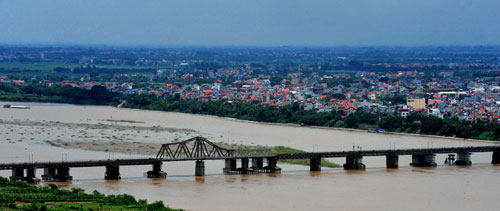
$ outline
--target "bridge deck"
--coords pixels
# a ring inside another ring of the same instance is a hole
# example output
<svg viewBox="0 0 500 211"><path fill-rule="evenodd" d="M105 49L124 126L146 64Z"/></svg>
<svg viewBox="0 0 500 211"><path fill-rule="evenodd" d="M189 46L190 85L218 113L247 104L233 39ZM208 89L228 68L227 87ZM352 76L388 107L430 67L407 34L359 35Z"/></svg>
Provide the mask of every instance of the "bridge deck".
<svg viewBox="0 0 500 211"><path fill-rule="evenodd" d="M436 154L466 152L487 152L500 151L500 146L480 146L478 147L465 147L443 148L408 149L380 150L347 151L327 152L301 153L279 154L253 155L247 155L224 157L197 157L175 158L166 158L158 159L154 158L130 159L100 160L71 161L57 162L45 162L23 163L6 163L0 164L0 170L6 170L16 168L42 168L54 166L77 167L94 167L114 165L122 166L131 165L151 165L160 162L186 161L201 160L215 160L230 159L253 158L266 158L289 159L304 159L321 157L324 158L343 157L356 156L375 156L398 155L403 155L426 154L431 153Z"/></svg>
<svg viewBox="0 0 500 211"><path fill-rule="evenodd" d="M500 151L500 146L480 146L476 147L464 147L442 148L434 148L412 149L405 149L383 150L374 150L352 151L324 152L307 153L303 153L283 154L275 155L280 159L301 159L315 157L331 158L335 157L339 157L358 156L356 155L365 156L375 156L398 155L405 155L424 154L428 154L430 153L435 154L456 153L464 151L471 152L487 152Z"/></svg>

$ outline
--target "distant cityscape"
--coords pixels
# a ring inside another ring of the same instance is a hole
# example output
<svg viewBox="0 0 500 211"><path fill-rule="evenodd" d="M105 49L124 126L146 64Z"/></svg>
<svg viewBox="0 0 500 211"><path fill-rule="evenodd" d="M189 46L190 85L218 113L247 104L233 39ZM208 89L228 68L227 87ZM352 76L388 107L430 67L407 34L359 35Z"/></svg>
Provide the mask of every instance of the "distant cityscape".
<svg viewBox="0 0 500 211"><path fill-rule="evenodd" d="M198 101L252 102L274 107L297 103L305 110L315 110L319 112L344 111L347 115L359 111L388 115L408 116L411 112L443 118L456 118L474 121L498 123L500 118L500 47L430 47L332 48L268 48L230 49L218 48L213 49L193 48L165 49L109 49L87 48L36 48L5 46L0 48L0 83L20 85L33 84L47 86L66 85L88 89L100 84L111 91L125 94L154 95L160 98L171 96Z"/></svg>

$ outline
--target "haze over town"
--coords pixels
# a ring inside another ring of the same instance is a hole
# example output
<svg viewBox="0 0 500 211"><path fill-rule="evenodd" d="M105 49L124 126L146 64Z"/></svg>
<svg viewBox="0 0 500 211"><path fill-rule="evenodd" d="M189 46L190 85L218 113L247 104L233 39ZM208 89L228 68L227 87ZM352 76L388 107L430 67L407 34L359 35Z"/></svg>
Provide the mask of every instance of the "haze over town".
<svg viewBox="0 0 500 211"><path fill-rule="evenodd" d="M428 1L415 0L403 1L381 0L377 1L365 0L346 1L342 0L325 1L319 0L306 1L294 0L286 0L226 1L222 0L206 1L201 0L183 1L136 1L132 0L92 1L59 0L47 2L32 0L15 2L3 0L0 4L0 27L4 31L0 35L0 43L31 44L86 44L157 47L162 46L329 46L390 45L500 45L500 30L498 26L500 2L493 0L448 0Z"/></svg>

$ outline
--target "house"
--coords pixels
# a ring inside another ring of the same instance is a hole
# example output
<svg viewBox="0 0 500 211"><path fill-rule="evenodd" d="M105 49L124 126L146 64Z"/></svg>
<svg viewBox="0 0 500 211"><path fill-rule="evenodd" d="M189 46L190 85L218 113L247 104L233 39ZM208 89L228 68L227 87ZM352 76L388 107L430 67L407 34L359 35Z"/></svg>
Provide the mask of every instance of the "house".
<svg viewBox="0 0 500 211"><path fill-rule="evenodd" d="M408 108L399 108L398 111L398 115L402 117L407 117L410 113L410 109Z"/></svg>

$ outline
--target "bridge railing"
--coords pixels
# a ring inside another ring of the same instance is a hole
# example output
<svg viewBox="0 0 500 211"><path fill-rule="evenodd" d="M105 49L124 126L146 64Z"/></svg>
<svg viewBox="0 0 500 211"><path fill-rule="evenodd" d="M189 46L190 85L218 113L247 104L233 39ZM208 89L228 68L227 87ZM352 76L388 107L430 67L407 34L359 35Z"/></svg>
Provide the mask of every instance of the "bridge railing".
<svg viewBox="0 0 500 211"><path fill-rule="evenodd" d="M272 150L268 149L249 149L245 150L231 150L229 153L230 155L235 157L248 156L262 156L273 155Z"/></svg>

